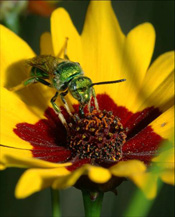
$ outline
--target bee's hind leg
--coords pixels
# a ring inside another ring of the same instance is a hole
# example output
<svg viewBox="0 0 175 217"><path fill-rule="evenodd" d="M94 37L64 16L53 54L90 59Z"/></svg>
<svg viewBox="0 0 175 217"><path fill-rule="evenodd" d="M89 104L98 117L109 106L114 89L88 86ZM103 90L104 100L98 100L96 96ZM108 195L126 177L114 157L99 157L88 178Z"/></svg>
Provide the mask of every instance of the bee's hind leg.
<svg viewBox="0 0 175 217"><path fill-rule="evenodd" d="M29 79L25 80L20 84L14 87L8 89L11 91L17 91L22 89L32 84L37 82L35 78L34 77L30 77L32 78L27 78Z"/></svg>
<svg viewBox="0 0 175 217"><path fill-rule="evenodd" d="M67 54L67 53L68 39L70 38L66 37L66 39L64 47L64 59L70 60L69 59L69 58Z"/></svg>
<svg viewBox="0 0 175 217"><path fill-rule="evenodd" d="M58 96L58 92L56 92L56 93L52 99L51 98L51 103L55 112L57 113L60 120L67 130L67 123L62 113L61 112L60 108L57 106L55 102Z"/></svg>
<svg viewBox="0 0 175 217"><path fill-rule="evenodd" d="M23 89L23 88L35 83L39 83L38 82L43 84L49 87L51 87L51 84L43 79L38 77L32 77L28 78L28 79L24 81L20 84L14 87L8 89L11 91L17 91Z"/></svg>
<svg viewBox="0 0 175 217"><path fill-rule="evenodd" d="M67 95L68 91L64 92L61 92L60 95L61 99L64 104L64 106L69 115L72 116L72 114L69 107L67 102L64 97L65 96Z"/></svg>

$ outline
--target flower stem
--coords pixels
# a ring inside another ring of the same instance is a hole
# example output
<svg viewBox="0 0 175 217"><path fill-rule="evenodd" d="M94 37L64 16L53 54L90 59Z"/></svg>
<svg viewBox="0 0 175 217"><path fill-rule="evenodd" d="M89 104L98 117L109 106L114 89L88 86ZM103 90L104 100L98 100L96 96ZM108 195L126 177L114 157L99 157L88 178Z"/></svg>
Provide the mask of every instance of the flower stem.
<svg viewBox="0 0 175 217"><path fill-rule="evenodd" d="M84 190L82 190L83 199L84 203L85 215L85 217L100 217L102 205L103 197L104 193L100 192L99 193L95 192L92 193Z"/></svg>
<svg viewBox="0 0 175 217"><path fill-rule="evenodd" d="M61 217L60 201L59 195L59 191L57 190L51 189L51 193L52 205L52 217Z"/></svg>

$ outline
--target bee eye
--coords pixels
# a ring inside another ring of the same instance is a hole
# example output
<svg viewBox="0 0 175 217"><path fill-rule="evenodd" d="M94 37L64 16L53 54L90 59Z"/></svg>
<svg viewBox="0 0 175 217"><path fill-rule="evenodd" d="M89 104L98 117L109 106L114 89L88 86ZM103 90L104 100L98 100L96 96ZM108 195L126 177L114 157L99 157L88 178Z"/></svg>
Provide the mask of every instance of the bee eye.
<svg viewBox="0 0 175 217"><path fill-rule="evenodd" d="M87 88L85 87L81 87L83 88L79 88L78 90L84 92L85 92Z"/></svg>

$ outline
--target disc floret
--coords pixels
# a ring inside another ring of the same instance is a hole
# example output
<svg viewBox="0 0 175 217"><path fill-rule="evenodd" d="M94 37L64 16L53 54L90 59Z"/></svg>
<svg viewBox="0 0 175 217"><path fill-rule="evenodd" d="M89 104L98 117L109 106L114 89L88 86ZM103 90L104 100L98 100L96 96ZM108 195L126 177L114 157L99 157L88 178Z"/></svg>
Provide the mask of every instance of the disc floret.
<svg viewBox="0 0 175 217"><path fill-rule="evenodd" d="M78 156L81 160L86 158L94 160L107 161L105 160L114 161L119 161L122 157L122 147L126 140L126 136L125 131L118 117L114 116L112 112L108 112L104 110L102 111L97 111L96 109L89 113L85 114L84 118L77 118L77 115L74 115L74 121L68 124L68 130L67 143L68 147L72 152L72 157Z"/></svg>

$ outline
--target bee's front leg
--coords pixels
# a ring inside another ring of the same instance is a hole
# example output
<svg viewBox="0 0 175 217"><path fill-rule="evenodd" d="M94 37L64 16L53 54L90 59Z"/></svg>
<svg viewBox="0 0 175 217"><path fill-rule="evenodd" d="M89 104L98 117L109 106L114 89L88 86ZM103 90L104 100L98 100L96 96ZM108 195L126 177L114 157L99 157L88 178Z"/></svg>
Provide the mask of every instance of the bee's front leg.
<svg viewBox="0 0 175 217"><path fill-rule="evenodd" d="M57 106L55 102L58 96L58 92L56 92L56 93L52 99L51 98L51 103L55 112L57 113L60 120L67 130L67 123L62 113L61 112L60 108Z"/></svg>
<svg viewBox="0 0 175 217"><path fill-rule="evenodd" d="M94 88L92 88L92 95L94 99L94 102L96 110L99 110L99 106L98 103L95 92Z"/></svg>
<svg viewBox="0 0 175 217"><path fill-rule="evenodd" d="M84 105L80 104L79 107L79 111L81 119L82 118L85 116L84 111Z"/></svg>
<svg viewBox="0 0 175 217"><path fill-rule="evenodd" d="M69 107L67 102L64 97L65 96L67 95L68 91L60 93L60 95L61 99L64 104L64 106L69 115L72 116L72 114Z"/></svg>

